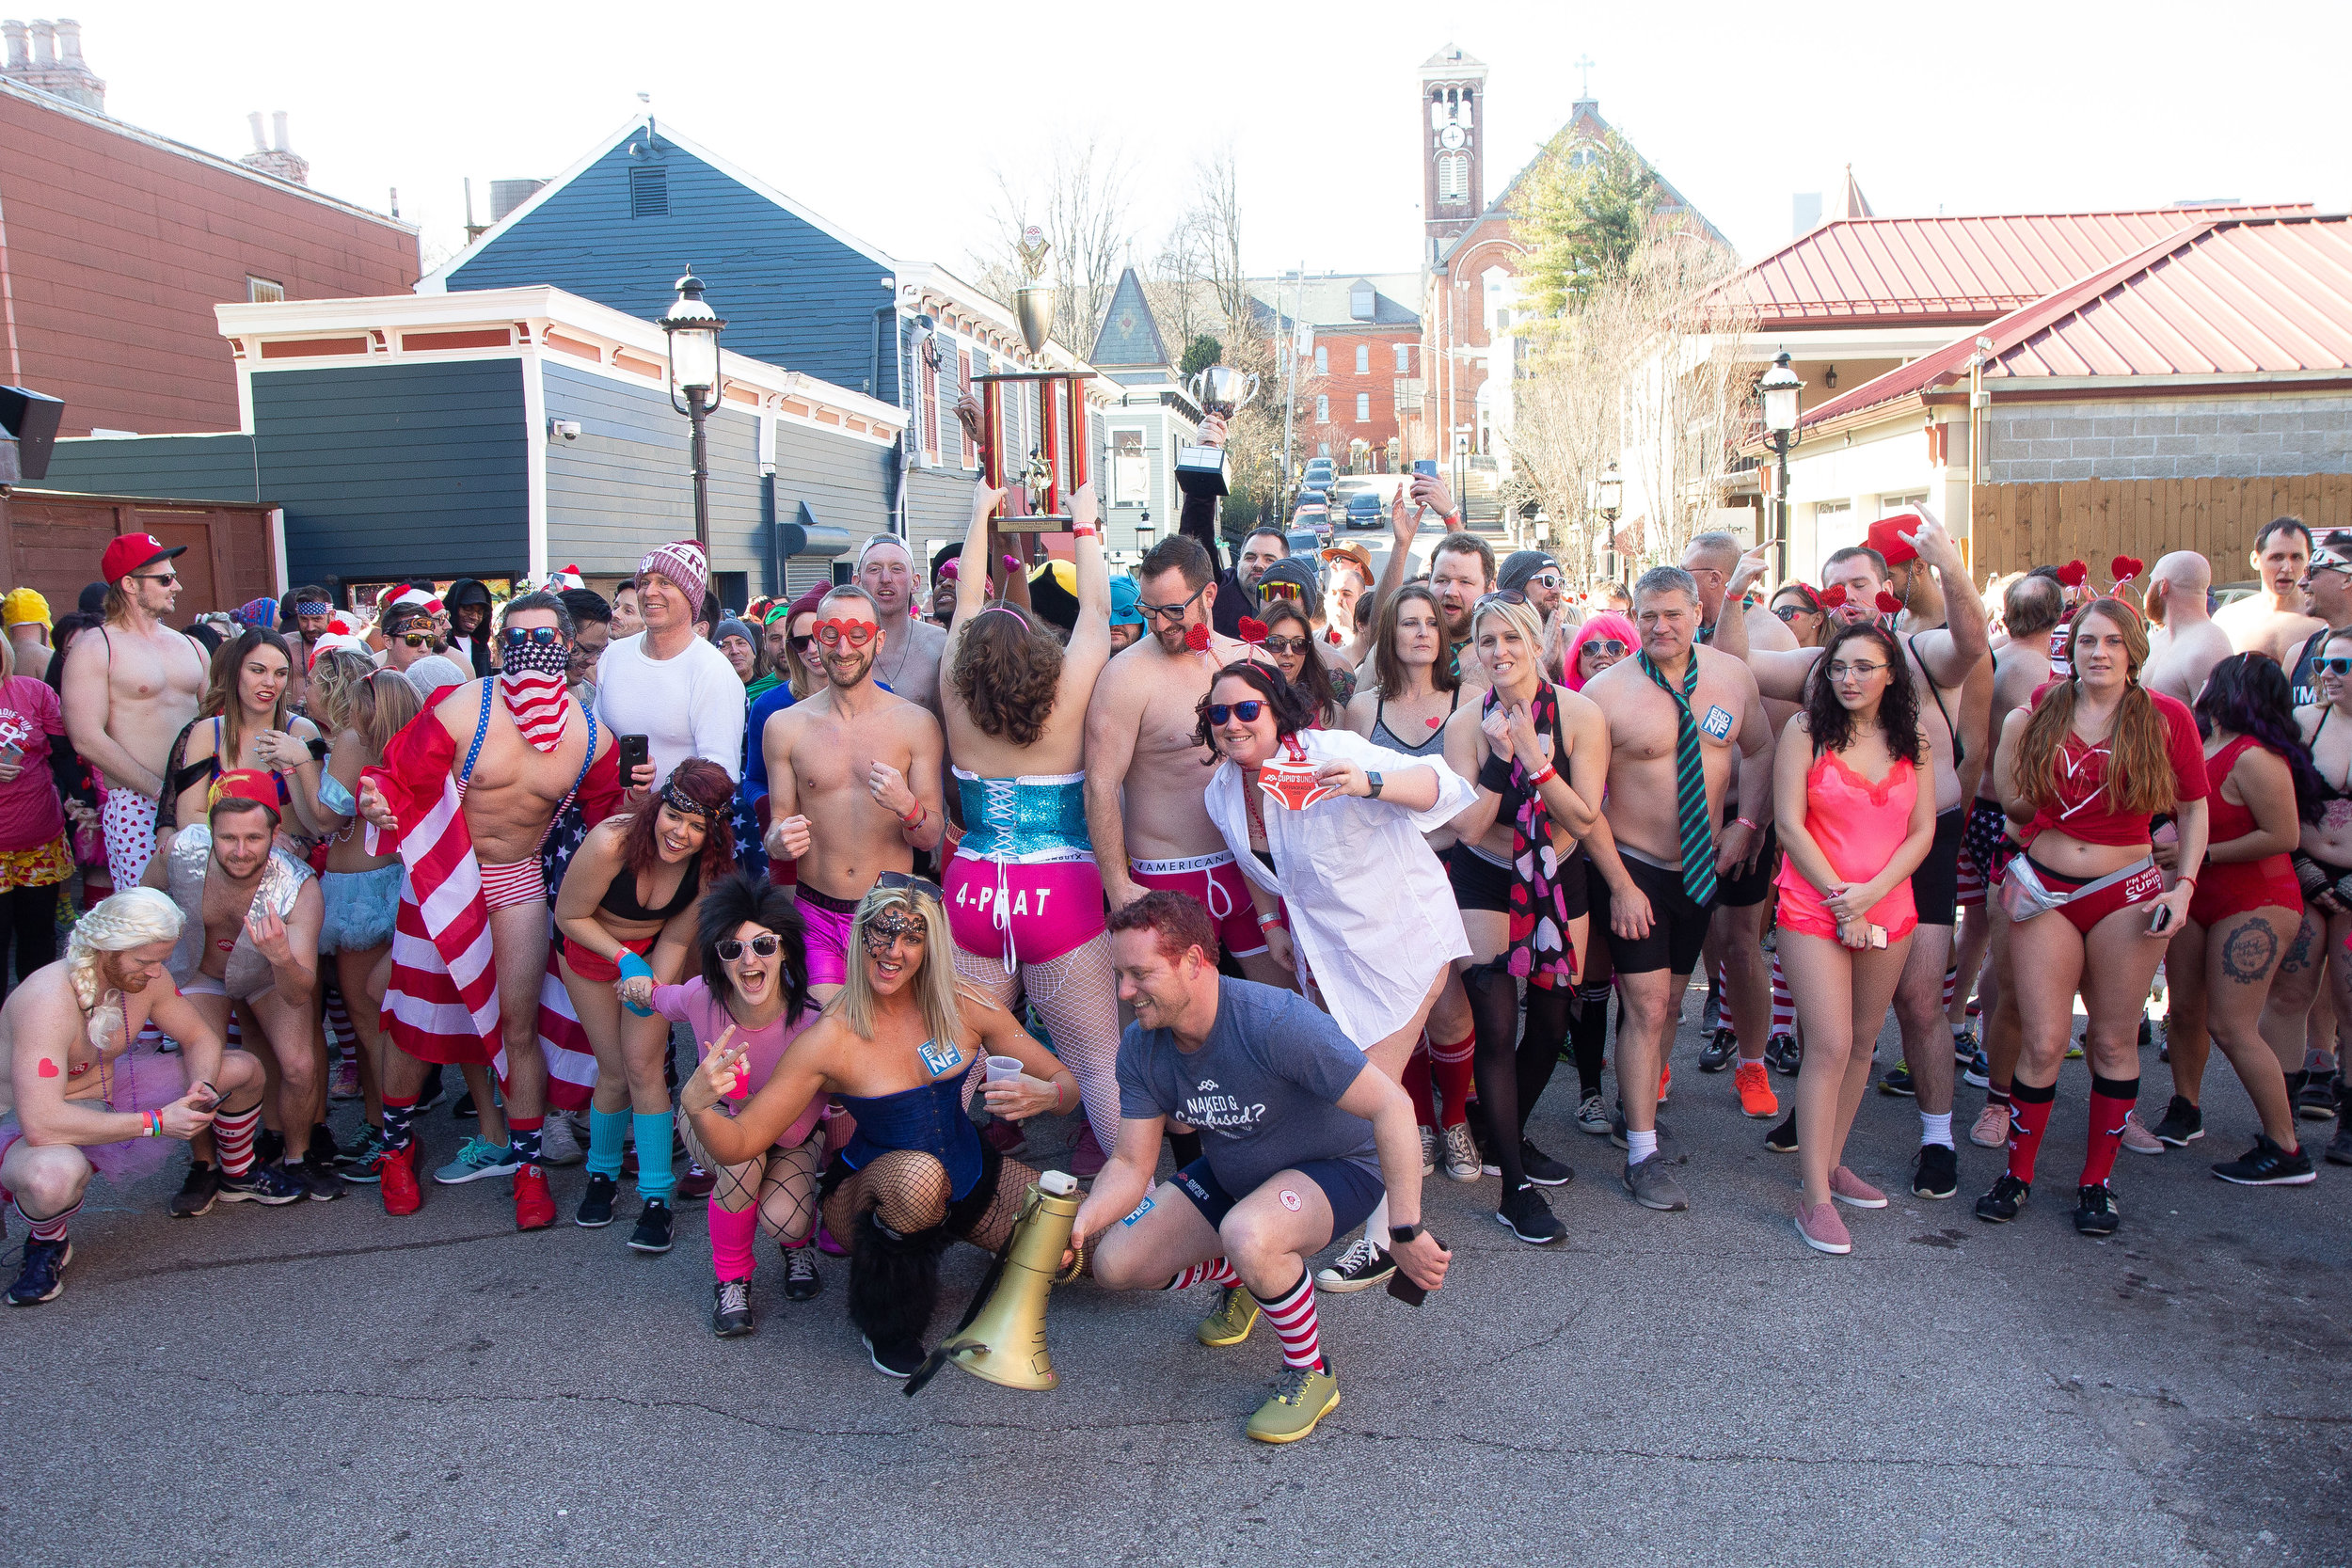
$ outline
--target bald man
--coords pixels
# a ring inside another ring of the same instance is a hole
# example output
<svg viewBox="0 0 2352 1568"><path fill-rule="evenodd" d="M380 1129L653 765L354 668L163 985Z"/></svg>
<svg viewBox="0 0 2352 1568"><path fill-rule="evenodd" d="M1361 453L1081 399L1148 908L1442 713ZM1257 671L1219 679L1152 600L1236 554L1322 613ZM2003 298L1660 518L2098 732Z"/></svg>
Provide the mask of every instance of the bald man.
<svg viewBox="0 0 2352 1568"><path fill-rule="evenodd" d="M2227 634L2212 621L2207 610L2211 565L2201 552L2176 551L2159 559L2152 575L2147 600L2151 627L2149 660L2141 677L2144 686L2192 706L2213 667L2233 651Z"/></svg>

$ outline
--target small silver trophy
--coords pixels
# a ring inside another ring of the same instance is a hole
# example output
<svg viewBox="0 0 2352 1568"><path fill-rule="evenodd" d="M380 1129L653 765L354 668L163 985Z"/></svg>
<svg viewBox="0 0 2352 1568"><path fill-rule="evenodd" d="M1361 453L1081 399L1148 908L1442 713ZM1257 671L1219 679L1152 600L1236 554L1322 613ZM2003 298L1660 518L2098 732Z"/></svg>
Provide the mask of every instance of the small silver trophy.
<svg viewBox="0 0 2352 1568"><path fill-rule="evenodd" d="M1230 420L1234 412L1254 399L1260 388L1260 377L1254 372L1242 372L1223 364L1207 366L1193 376L1186 388L1205 415L1215 415ZM1229 493L1226 470L1226 454L1223 448L1202 444L1179 446L1174 469L1181 489L1189 494L1205 494L1222 497Z"/></svg>

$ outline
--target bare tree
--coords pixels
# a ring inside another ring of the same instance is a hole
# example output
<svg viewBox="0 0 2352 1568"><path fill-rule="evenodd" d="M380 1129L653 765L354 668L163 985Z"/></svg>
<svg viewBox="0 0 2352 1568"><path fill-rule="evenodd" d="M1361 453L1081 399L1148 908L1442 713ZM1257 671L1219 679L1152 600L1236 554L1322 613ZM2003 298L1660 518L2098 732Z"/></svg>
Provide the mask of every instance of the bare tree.
<svg viewBox="0 0 2352 1568"><path fill-rule="evenodd" d="M1044 274L1057 291L1052 338L1081 356L1089 350L1133 245L1129 160L1118 150L1090 137L1083 142L1057 138L1041 170L1017 178L996 170L997 198L991 213L992 243L973 258L981 287L1008 304L1026 278L1016 250L1027 227L1039 227L1050 247Z"/></svg>

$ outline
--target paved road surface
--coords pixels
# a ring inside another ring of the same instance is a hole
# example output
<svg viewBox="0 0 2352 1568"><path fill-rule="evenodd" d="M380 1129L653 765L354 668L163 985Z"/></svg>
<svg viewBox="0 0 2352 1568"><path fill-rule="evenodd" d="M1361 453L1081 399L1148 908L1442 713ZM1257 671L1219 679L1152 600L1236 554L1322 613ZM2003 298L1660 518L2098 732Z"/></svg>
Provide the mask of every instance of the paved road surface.
<svg viewBox="0 0 2352 1568"><path fill-rule="evenodd" d="M2352 1560L2347 1170L2303 1190L2238 1191L2205 1175L2253 1125L2226 1065L2215 1062L2209 1137L2190 1157L2122 1158L2122 1232L2106 1243L2077 1239L2068 1221L2087 1080L2070 1064L2035 1205L2005 1230L1970 1216L1997 1156L1963 1147L1963 1198L1855 1216L1852 1257L1811 1255L1787 1223L1792 1162L1765 1152L1723 1078L1697 1074L1686 1026L1669 1112L1695 1211L1669 1217L1636 1209L1615 1185L1616 1153L1573 1129L1567 1069L1538 1112L1534 1136L1581 1171L1556 1201L1572 1239L1545 1252L1517 1244L1489 1218L1495 1187L1430 1182L1428 1215L1455 1251L1454 1282L1419 1312L1376 1292L1325 1302L1323 1323L1345 1401L1308 1443L1271 1450L1240 1435L1279 1361L1270 1334L1214 1354L1190 1335L1212 1292L1108 1299L1085 1286L1057 1292L1050 1324L1060 1390L1021 1395L949 1371L914 1402L866 1366L841 1310L846 1264L827 1259L820 1300L788 1307L766 1250L756 1337L722 1345L707 1332L710 1272L693 1212L666 1259L630 1256L625 1227L514 1236L502 1183L431 1190L421 1216L389 1221L371 1194L278 1212L226 1207L188 1224L160 1215L170 1179L93 1195L62 1299L1 1316L0 1533L9 1561L310 1563L2344 1563ZM1850 1161L1866 1178L1899 1190L1915 1125L1910 1102L1870 1096ZM444 1159L455 1128L442 1111L428 1117L428 1152ZM968 1248L950 1257L955 1302L980 1267ZM583 1182L576 1166L555 1176L566 1212ZM2150 1054L2146 1104L2161 1106L2165 1071Z"/></svg>

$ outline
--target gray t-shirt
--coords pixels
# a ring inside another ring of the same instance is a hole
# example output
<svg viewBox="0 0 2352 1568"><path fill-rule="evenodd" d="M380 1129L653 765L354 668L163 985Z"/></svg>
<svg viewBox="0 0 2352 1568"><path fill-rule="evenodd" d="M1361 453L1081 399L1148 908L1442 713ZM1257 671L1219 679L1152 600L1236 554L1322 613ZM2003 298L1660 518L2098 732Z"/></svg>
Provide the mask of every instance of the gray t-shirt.
<svg viewBox="0 0 2352 1568"><path fill-rule="evenodd" d="M1290 990L1221 976L1216 1020L1200 1051L1180 1052L1170 1031L1128 1024L1116 1060L1122 1117L1171 1117L1201 1132L1210 1170L1229 1194L1243 1198L1279 1170L1318 1159L1353 1160L1377 1175L1378 1164L1371 1123L1339 1109L1336 1103L1366 1066L1363 1054L1327 1016Z"/></svg>

